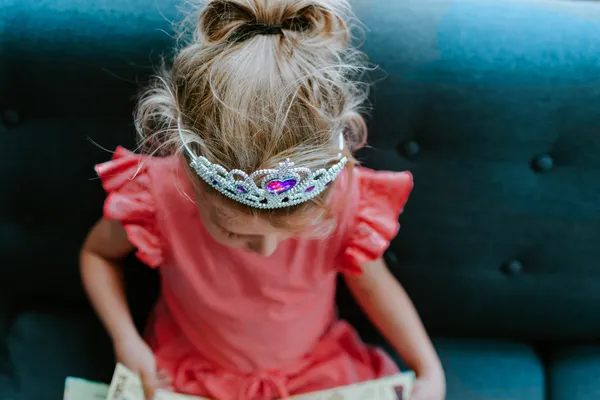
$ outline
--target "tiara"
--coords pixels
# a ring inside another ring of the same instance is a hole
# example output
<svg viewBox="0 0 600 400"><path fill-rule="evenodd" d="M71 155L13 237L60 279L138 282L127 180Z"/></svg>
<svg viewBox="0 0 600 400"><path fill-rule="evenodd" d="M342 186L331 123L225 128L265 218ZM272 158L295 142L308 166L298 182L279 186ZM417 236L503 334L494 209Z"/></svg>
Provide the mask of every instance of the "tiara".
<svg viewBox="0 0 600 400"><path fill-rule="evenodd" d="M288 159L282 162L274 169L264 169L256 171L249 175L243 171L236 169L228 171L220 165L211 163L207 158L195 155L185 140L181 127L181 117L178 117L178 131L186 153L191 160L190 166L195 170L199 177L212 187L224 195L240 203L259 209L276 209L288 207L303 203L316 197L324 191L340 174L347 162L347 158L341 152L344 147L344 136L340 133L339 145L340 151L338 155L340 160L328 169L323 168L313 172L308 168L296 167L294 163ZM260 180L259 186L255 183Z"/></svg>

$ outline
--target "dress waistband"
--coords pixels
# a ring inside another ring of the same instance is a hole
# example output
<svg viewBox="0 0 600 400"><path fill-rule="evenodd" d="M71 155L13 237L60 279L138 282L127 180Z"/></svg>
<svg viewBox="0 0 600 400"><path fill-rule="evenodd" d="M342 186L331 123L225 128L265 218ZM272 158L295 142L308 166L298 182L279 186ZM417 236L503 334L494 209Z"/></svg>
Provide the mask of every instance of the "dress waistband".
<svg viewBox="0 0 600 400"><path fill-rule="evenodd" d="M215 397L231 400L284 400L291 397L287 388L288 378L282 372L274 370L268 370L251 373L243 373L216 367L205 361L191 357L180 363L175 375L175 386L186 393L201 393L207 391Z"/></svg>
<svg viewBox="0 0 600 400"><path fill-rule="evenodd" d="M240 389L239 398L241 400L252 400L261 396L266 396L272 393L281 399L285 399L289 398L289 394L286 388L284 376L277 372L260 372L262 373L255 374L248 377Z"/></svg>

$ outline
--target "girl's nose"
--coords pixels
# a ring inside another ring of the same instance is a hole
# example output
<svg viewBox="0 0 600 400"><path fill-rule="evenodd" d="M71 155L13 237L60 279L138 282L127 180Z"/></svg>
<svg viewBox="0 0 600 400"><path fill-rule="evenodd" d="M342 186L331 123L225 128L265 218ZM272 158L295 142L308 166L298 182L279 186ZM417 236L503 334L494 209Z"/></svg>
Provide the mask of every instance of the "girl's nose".
<svg viewBox="0 0 600 400"><path fill-rule="evenodd" d="M250 247L252 251L262 256L267 257L271 256L275 251L279 243L279 239L277 235L265 235L258 239L257 239L250 244Z"/></svg>

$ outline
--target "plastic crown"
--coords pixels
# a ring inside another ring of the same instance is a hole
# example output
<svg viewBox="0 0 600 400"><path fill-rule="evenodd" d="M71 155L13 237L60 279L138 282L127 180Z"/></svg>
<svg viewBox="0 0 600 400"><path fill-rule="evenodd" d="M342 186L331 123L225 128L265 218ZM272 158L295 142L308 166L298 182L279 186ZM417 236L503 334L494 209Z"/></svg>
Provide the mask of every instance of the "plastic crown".
<svg viewBox="0 0 600 400"><path fill-rule="evenodd" d="M339 155L340 159L337 163L327 169L323 168L313 172L309 168L297 167L288 159L280 163L276 169L264 169L256 171L248 175L243 171L236 169L228 171L220 165L211 163L207 158L194 154L188 145L182 132L180 115L178 119L178 131L186 153L191 160L190 165L203 181L224 195L242 204L259 209L278 209L297 205L308 201L316 197L327 189L327 188L340 174L347 162L347 158L341 153L344 147L344 136L340 133L339 145L340 151Z"/></svg>

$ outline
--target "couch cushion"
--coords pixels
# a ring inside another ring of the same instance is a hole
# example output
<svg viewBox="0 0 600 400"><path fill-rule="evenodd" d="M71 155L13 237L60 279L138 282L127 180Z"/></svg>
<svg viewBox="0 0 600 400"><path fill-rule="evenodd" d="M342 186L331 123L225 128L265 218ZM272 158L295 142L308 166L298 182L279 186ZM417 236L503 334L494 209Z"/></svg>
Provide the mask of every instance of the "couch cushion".
<svg viewBox="0 0 600 400"><path fill-rule="evenodd" d="M109 381L114 365L112 349L107 338L95 317L91 313L79 314L67 314L63 312L40 312L32 311L22 313L15 318L8 334L8 354L13 367L8 376L0 374L0 398L5 399L14 390L18 399L29 400L41 400L61 398L66 376L84 377L92 380ZM9 391L4 394L2 390Z"/></svg>
<svg viewBox="0 0 600 400"><path fill-rule="evenodd" d="M376 88L370 142L378 151L366 151L364 161L375 169L412 170L416 187L401 219L403 227L391 250L396 256L392 267L410 294L430 331L443 336L503 337L536 340L600 340L600 298L597 294L600 271L597 267L600 256L600 179L600 115L597 111L600 95L596 82L600 81L600 3L592 1L473 0L356 2L359 14L370 29L365 44L370 57L388 73L387 78Z"/></svg>
<svg viewBox="0 0 600 400"><path fill-rule="evenodd" d="M473 335L552 339L600 339L600 319L595 317L600 301L596 293L600 273L596 263L600 256L599 162L600 92L592 83L600 80L600 6L597 2L512 0L498 1L473 0L355 1L356 11L370 29L364 48L389 76L375 87L370 144L382 151L365 155L369 167L413 171L417 186L402 218L403 228L391 250L400 262L391 265L413 298L430 331L445 336ZM0 242L3 261L1 291L84 300L78 282L76 252L86 231L100 214L103 195L99 183L93 179L92 165L111 156L89 142L87 137L106 148L132 143L131 114L135 94L158 60L173 44L168 21L178 20L175 0L97 1L65 0L57 1L11 0L0 3L0 14L9 16L0 21L0 134L0 185L8 196L0 196L0 230L7 239ZM43 149L43 169L31 158L37 149ZM56 266L47 266L47 254L52 254Z"/></svg>
<svg viewBox="0 0 600 400"><path fill-rule="evenodd" d="M0 371L0 398L4 400L16 400L16 394L12 379L10 375Z"/></svg>
<svg viewBox="0 0 600 400"><path fill-rule="evenodd" d="M545 400L545 383L544 368L540 359L530 346L515 342L497 341L436 339L434 344L443 364L447 381L447 400ZM401 369L407 369L406 365L398 357L390 345L378 337L372 336L370 342L380 344L383 349L395 359Z"/></svg>
<svg viewBox="0 0 600 400"><path fill-rule="evenodd" d="M550 400L595 400L600 399L600 347L565 347L553 352L550 357L549 362L548 385L550 392Z"/></svg>
<svg viewBox="0 0 600 400"><path fill-rule="evenodd" d="M0 255L2 259L0 285L0 293L9 293L24 298L35 296L39 299L64 300L82 303L86 302L81 289L77 263L78 250L89 228L101 216L104 193L93 169L93 164L108 160L117 143L133 147L132 113L135 95L139 89L137 76L143 81L157 63L162 50L173 44L171 38L158 30L167 29L167 19L174 20L176 11L174 1L46 1L0 0L0 112L0 186L3 194L0 199ZM39 166L33 155L36 149L43 149L43 167Z"/></svg>
<svg viewBox="0 0 600 400"><path fill-rule="evenodd" d="M508 342L438 340L435 344L445 369L447 379L448 391L447 400L545 400L545 382L544 371L541 361L531 347L523 344Z"/></svg>

